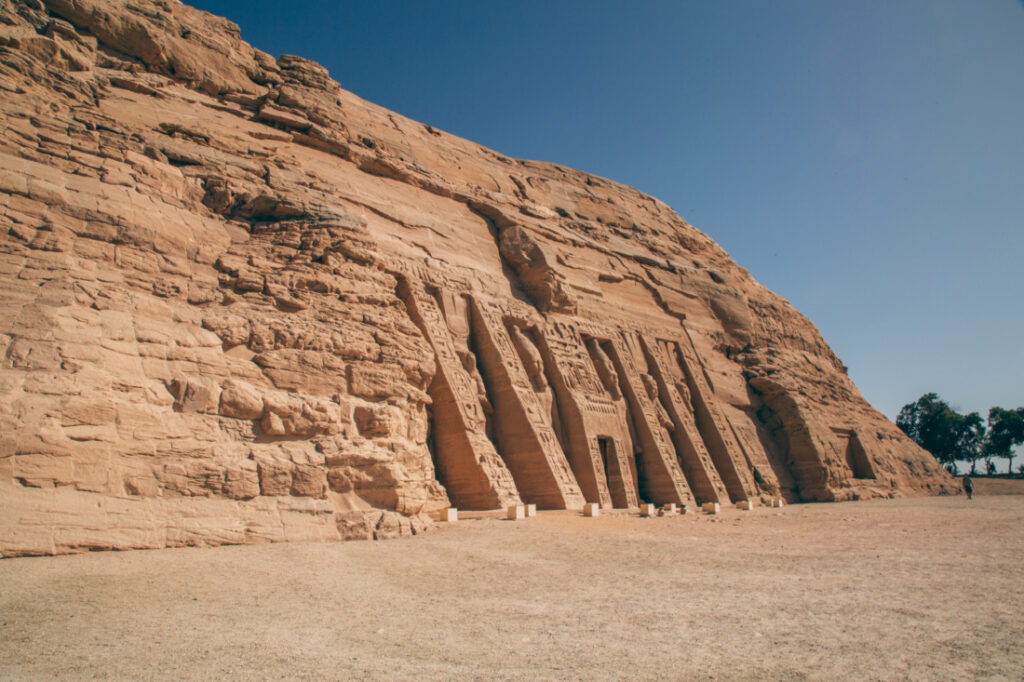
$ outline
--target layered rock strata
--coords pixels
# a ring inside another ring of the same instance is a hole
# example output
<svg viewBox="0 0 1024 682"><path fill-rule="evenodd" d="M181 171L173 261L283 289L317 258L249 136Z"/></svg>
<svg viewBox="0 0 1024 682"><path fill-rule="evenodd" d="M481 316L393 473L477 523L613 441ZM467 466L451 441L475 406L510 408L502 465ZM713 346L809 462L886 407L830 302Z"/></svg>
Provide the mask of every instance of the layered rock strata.
<svg viewBox="0 0 1024 682"><path fill-rule="evenodd" d="M864 401L812 324L740 268L716 244L657 200L628 187L553 164L515 160L363 101L340 88L322 67L295 56L273 58L242 42L236 25L170 0L16 0L0 6L0 552L9 555L248 542L386 537L423 531L442 508L491 509L522 502L548 509L579 509L586 502L631 509L642 502L688 504L765 499L836 500L951 491L950 477Z"/></svg>

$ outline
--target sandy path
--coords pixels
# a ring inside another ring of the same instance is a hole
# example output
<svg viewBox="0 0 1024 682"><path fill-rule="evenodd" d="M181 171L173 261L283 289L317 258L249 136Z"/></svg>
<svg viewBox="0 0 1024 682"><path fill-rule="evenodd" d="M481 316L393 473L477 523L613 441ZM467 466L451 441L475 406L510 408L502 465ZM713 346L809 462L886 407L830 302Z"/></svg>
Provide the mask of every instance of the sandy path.
<svg viewBox="0 0 1024 682"><path fill-rule="evenodd" d="M694 516L656 519L616 516L587 519L568 512L550 512L526 521L464 520L422 537L377 543L279 545L96 554L0 561L0 678L54 676L81 678L556 679L802 678L823 679L955 679L1024 678L1024 495L922 499L791 506L782 510L726 511L718 518Z"/></svg>

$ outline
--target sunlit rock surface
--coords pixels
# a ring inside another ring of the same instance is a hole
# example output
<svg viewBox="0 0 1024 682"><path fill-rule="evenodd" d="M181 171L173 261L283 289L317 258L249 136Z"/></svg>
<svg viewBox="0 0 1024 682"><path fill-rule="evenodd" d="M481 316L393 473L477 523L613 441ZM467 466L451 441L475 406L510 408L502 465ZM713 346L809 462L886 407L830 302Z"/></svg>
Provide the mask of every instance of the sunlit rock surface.
<svg viewBox="0 0 1024 682"><path fill-rule="evenodd" d="M515 160L372 105L339 88L321 66L292 55L275 59L241 42L237 25L170 0L16 0L0 5L0 395L0 552L7 555L268 541L380 538L424 531L443 508L493 509L524 502L547 508L705 502L836 500L952 491L951 480L932 459L864 401L812 324L734 263L722 249L659 201L630 188L557 165Z"/></svg>

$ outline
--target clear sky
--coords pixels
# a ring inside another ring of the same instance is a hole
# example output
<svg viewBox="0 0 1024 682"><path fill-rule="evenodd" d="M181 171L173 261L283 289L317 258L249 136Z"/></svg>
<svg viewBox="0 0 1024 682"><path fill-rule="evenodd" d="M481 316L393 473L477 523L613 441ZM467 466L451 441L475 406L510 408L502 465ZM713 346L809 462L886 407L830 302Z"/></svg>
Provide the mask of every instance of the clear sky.
<svg viewBox="0 0 1024 682"><path fill-rule="evenodd" d="M771 0L684 1L600 0L399 0L307 2L200 0L190 3L240 23L244 40L273 55L296 54L321 62L344 88L389 109L515 157L555 162L622 182L660 198L719 243L761 283L783 296L817 325L867 399L890 418L925 392L934 391L963 412L1024 405L1024 7L1019 0Z"/></svg>

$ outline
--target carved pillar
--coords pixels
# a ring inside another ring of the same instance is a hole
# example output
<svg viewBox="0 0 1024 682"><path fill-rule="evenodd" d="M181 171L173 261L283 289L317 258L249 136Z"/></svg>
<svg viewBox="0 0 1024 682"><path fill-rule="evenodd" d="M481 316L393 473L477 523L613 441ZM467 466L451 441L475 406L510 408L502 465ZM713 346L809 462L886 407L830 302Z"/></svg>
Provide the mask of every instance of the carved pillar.
<svg viewBox="0 0 1024 682"><path fill-rule="evenodd" d="M674 342L665 341L651 342L641 337L641 342L651 375L657 384L660 398L673 424L672 435L679 462L698 503L728 501L728 495L696 424L689 390L685 384L685 379L678 361L667 352Z"/></svg>
<svg viewBox="0 0 1024 682"><path fill-rule="evenodd" d="M479 397L478 385L465 369L454 344L445 319L435 299L424 291L419 283L407 278L400 283L399 293L405 302L411 316L433 348L437 364L435 374L428 391L432 400L432 427L438 474L454 506L465 509L496 509L521 502L512 476L485 433L486 419Z"/></svg>
<svg viewBox="0 0 1024 682"><path fill-rule="evenodd" d="M642 380L633 357L629 350L621 340L615 339L607 344L609 355L619 376L624 395L630 407L632 419L637 437L644 476L638 487L642 495L646 494L648 501L658 504L691 504L694 500L676 456L675 449L669 441L668 436L659 418L659 410L664 412L664 408L652 398Z"/></svg>
<svg viewBox="0 0 1024 682"><path fill-rule="evenodd" d="M524 501L548 509L581 509L585 501L551 425L551 397L539 352L517 327L513 333L524 350L518 352L499 312L473 299L472 304L472 334L495 405L495 436L504 459ZM524 352L531 361L527 370L520 358Z"/></svg>
<svg viewBox="0 0 1024 682"><path fill-rule="evenodd" d="M594 412L591 406L596 403L604 406L614 415L611 402L604 394L603 389L584 348L583 341L575 327L557 318L545 326L541 333L538 346L544 360L547 377L554 391L559 407L565 440L565 451L575 477L587 502L595 502L611 507L612 500L598 442L588 430L587 423L591 421Z"/></svg>
<svg viewBox="0 0 1024 682"><path fill-rule="evenodd" d="M731 500L736 501L757 497L758 491L749 468L744 460L743 453L725 417L716 405L713 392L707 382L702 363L687 329L683 325L683 335L675 346L681 366L685 373L688 387L692 396L698 428L706 444Z"/></svg>
<svg viewBox="0 0 1024 682"><path fill-rule="evenodd" d="M748 430L756 428L749 421L745 424L737 418L726 416L727 421L750 467L754 481L759 489L774 496L781 494L781 483L763 447L758 438L749 436Z"/></svg>

